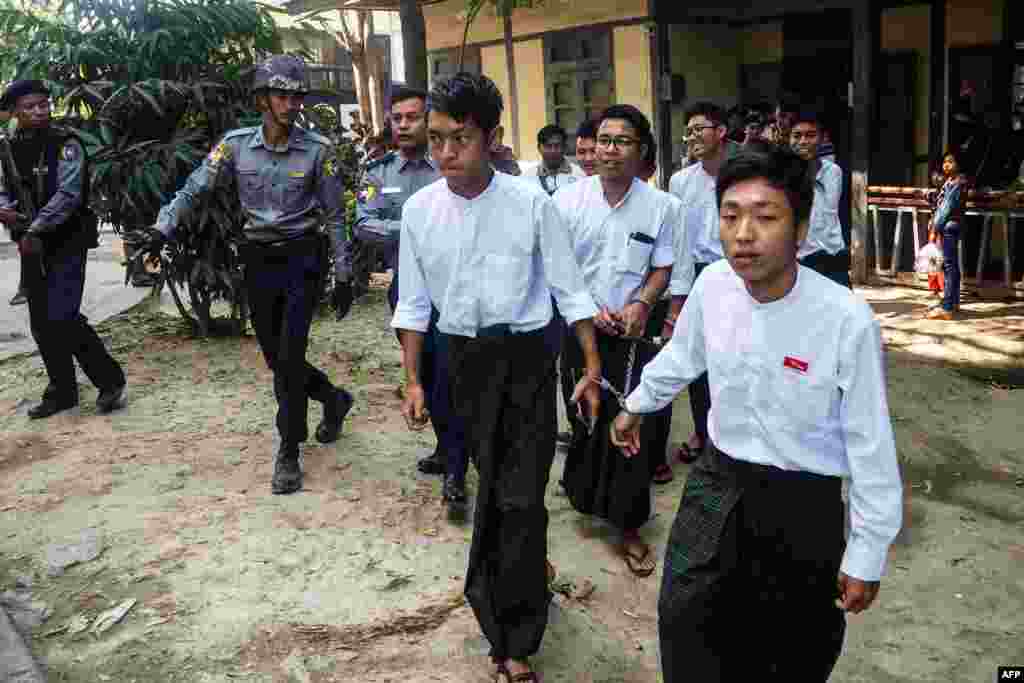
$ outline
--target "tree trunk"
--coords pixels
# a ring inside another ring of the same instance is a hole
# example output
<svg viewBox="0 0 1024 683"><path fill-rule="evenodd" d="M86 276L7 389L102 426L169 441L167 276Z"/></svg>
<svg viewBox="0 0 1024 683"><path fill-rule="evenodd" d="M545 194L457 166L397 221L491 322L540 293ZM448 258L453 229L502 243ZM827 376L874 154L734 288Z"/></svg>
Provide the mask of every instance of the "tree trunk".
<svg viewBox="0 0 1024 683"><path fill-rule="evenodd" d="M373 40L374 28L372 12L367 12L364 32L362 36L368 74L370 109L373 125L376 131L383 131L385 123L385 116L383 108L383 78L384 56L380 47Z"/></svg>
<svg viewBox="0 0 1024 683"><path fill-rule="evenodd" d="M400 16L404 57L405 82L408 87L426 90L428 85L428 68L426 42L425 20L418 0L401 0L400 9Z"/></svg>
<svg viewBox="0 0 1024 683"><path fill-rule="evenodd" d="M509 87L509 108L511 123L512 146L516 157L520 158L520 145L518 99L518 91L515 64L513 36L512 31L512 8L508 7L503 18L504 28L504 39Z"/></svg>

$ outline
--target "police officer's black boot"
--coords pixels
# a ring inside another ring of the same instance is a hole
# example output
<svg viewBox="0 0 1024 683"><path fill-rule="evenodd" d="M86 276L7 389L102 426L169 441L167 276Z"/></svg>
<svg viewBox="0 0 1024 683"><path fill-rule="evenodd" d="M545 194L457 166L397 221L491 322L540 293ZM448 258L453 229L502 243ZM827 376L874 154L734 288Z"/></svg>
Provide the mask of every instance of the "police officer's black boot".
<svg viewBox="0 0 1024 683"><path fill-rule="evenodd" d="M318 441L325 444L333 442L337 440L341 432L344 419L354 403L352 395L344 389L338 388L333 398L324 403L324 415L323 419L316 429L315 435Z"/></svg>
<svg viewBox="0 0 1024 683"><path fill-rule="evenodd" d="M302 473L299 461L299 448L298 444L283 443L275 457L274 470L272 481L272 494L288 494L300 490L302 486Z"/></svg>

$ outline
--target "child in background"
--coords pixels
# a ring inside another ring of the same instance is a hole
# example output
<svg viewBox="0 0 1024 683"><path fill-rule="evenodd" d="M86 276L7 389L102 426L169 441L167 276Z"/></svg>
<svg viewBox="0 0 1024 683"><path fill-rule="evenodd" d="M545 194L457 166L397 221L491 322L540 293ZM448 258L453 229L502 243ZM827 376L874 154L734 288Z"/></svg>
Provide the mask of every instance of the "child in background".
<svg viewBox="0 0 1024 683"><path fill-rule="evenodd" d="M937 320L952 320L959 307L961 276L959 265L959 247L961 226L963 222L966 199L965 181L960 172L958 160L955 152L949 149L943 157L942 168L944 183L936 196L928 235L937 234L941 239L943 260L944 294L941 306L928 312L927 318Z"/></svg>

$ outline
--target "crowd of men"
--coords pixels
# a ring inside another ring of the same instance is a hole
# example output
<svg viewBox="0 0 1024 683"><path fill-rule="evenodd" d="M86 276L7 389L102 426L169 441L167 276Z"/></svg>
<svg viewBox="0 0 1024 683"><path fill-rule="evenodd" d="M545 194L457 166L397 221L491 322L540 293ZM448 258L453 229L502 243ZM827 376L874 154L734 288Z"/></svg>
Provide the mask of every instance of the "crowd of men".
<svg viewBox="0 0 1024 683"><path fill-rule="evenodd" d="M696 431L679 455L692 466L666 550L658 612L664 681L736 681L756 674L771 680L826 680L840 654L847 613L861 613L876 597L887 551L901 524L901 487L886 399L879 327L866 303L850 291L837 208L841 171L820 153L822 121L811 109L777 119L776 143L756 139L730 150L726 112L711 103L696 103L687 114L685 143L694 162L673 175L668 193L651 185L657 150L650 122L635 106L616 103L574 132L577 166L566 159L567 133L549 125L536 136L541 164L523 174L500 138L503 97L489 78L462 73L437 81L429 93L405 90L393 94L390 120L397 149L373 161L359 203L354 235L383 246L394 275L388 297L406 376L401 412L414 431L433 426L438 447L417 465L425 473L444 474L443 497L454 517L465 512L469 463L478 473L465 593L491 648L497 683L540 681L528 661L542 645L551 597L545 495L556 451L559 393L571 421L562 485L575 511L604 518L620 532L622 561L640 579L654 573L658 561L642 530L651 515L650 483L672 480L667 452L673 399L688 385ZM338 439L353 397L305 360L310 326L330 248L335 254L338 318L344 318L352 303L350 244L342 223L340 183L328 140L294 125L306 91L305 66L295 57L273 57L256 71L253 94L263 125L229 132L161 212L155 226L124 237L141 258L162 249L221 173L231 174L245 217L245 239L241 247L257 339L273 375L280 442L270 489L281 494L300 490L309 398L324 404L316 438L325 444ZM39 345L62 350L46 363L51 382L37 418L77 403L72 354L106 396L124 391L124 373L96 357L94 334L78 312L88 237L84 221L68 222L83 203L81 147L63 133L31 147L16 136L14 160L0 179L1 221L20 226L15 191L48 159L48 181L19 244L23 255L44 254L27 291ZM49 121L48 93L15 83L5 97L28 123ZM844 478L850 485L849 536L840 491ZM784 631L774 622L783 611L792 618Z"/></svg>

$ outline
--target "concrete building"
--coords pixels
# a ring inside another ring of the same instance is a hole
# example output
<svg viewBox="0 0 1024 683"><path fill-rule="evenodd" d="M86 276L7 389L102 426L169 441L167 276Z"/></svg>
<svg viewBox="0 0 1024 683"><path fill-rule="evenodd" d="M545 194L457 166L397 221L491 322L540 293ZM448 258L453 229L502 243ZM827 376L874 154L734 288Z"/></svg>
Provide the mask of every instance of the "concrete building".
<svg viewBox="0 0 1024 683"><path fill-rule="evenodd" d="M614 101L633 104L653 118L659 138L661 183L665 180L680 158L684 111L695 101L711 99L724 106L770 103L782 89L826 103L832 115L838 157L852 181L849 191L855 270L863 279L868 273L866 190L868 184L926 185L929 165L958 134L957 113L965 107L1000 140L999 151L1024 156L1024 3L1008 0L785 0L769 3L734 0L698 0L683 3L672 0L548 0L534 8L514 10L512 22L519 97L519 148L524 162L538 159L534 135L546 123L558 123L568 130ZM464 0L448 0L424 7L431 76L456 70L464 28ZM464 67L487 74L508 94L502 22L488 5L470 29ZM960 96L965 82L973 94ZM505 129L512 130L506 107Z"/></svg>

